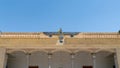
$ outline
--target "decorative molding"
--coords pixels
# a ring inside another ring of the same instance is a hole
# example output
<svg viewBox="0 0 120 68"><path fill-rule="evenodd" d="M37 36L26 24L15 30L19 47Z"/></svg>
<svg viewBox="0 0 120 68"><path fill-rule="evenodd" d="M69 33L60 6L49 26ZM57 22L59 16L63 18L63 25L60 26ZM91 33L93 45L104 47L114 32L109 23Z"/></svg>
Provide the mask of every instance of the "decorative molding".
<svg viewBox="0 0 120 68"><path fill-rule="evenodd" d="M57 36L60 34L57 32L32 32L34 33L30 32L3 32L0 34L0 38L50 38L49 36L49 35L53 35L55 37L50 37L53 38L59 38ZM71 35L75 35L71 38L116 38L120 38L120 34L118 33L112 32L114 33L106 33L108 32L104 33L89 33L75 32L65 32L61 33L65 36L64 37L70 36L69 37L70 39L71 37L70 38Z"/></svg>

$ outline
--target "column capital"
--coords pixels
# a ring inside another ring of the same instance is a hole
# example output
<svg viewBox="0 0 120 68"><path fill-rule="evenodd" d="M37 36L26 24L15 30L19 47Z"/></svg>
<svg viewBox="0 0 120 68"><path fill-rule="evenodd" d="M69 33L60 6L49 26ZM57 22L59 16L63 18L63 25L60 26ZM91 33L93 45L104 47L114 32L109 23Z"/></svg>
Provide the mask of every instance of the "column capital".
<svg viewBox="0 0 120 68"><path fill-rule="evenodd" d="M48 57L49 59L52 58L53 53L52 55L52 53L48 53Z"/></svg>
<svg viewBox="0 0 120 68"><path fill-rule="evenodd" d="M96 53L91 53L91 54L94 60L96 57Z"/></svg>
<svg viewBox="0 0 120 68"><path fill-rule="evenodd" d="M92 52L91 55L96 55L96 53L94 52Z"/></svg>
<svg viewBox="0 0 120 68"><path fill-rule="evenodd" d="M54 55L52 53L48 53L48 55Z"/></svg>
<svg viewBox="0 0 120 68"><path fill-rule="evenodd" d="M27 55L31 55L31 53L27 52L29 53L24 53Z"/></svg>
<svg viewBox="0 0 120 68"><path fill-rule="evenodd" d="M116 56L116 53L115 52L111 54L115 55L113 56Z"/></svg>
<svg viewBox="0 0 120 68"><path fill-rule="evenodd" d="M75 55L75 53L70 53L70 55Z"/></svg>
<svg viewBox="0 0 120 68"><path fill-rule="evenodd" d="M75 53L70 53L72 59L76 58L75 57Z"/></svg>

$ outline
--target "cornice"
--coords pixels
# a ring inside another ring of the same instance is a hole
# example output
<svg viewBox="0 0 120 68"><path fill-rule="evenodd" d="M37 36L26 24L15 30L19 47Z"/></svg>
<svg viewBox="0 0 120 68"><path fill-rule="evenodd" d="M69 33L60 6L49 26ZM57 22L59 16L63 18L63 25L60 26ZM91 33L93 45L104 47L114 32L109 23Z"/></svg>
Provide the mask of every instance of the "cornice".
<svg viewBox="0 0 120 68"><path fill-rule="evenodd" d="M48 33L47 35L43 32L3 32L1 33L0 34L0 38L58 38L58 35L54 34L52 37L49 37ZM87 33L83 32L84 33L80 32L76 32L79 34L75 34L74 32L72 33L68 32L69 33L71 34L66 34L68 33L66 32L67 33L62 35L64 35L64 38L116 38L120 38L120 34L116 32L110 32L112 33L105 32L101 33L103 32L99 33L101 32L97 33L93 32L95 33L89 33L91 32ZM72 37L69 35L72 34L74 34L74 36Z"/></svg>

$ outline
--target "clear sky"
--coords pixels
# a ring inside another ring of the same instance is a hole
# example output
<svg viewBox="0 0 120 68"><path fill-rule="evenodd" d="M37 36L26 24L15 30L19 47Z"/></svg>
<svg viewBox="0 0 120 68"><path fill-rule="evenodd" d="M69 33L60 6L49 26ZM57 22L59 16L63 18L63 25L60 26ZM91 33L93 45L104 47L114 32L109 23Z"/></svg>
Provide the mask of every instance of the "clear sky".
<svg viewBox="0 0 120 68"><path fill-rule="evenodd" d="M58 31L59 27L63 29L63 31L72 32L117 32L120 28L120 0L0 0L0 30L3 32L33 32L54 31Z"/></svg>

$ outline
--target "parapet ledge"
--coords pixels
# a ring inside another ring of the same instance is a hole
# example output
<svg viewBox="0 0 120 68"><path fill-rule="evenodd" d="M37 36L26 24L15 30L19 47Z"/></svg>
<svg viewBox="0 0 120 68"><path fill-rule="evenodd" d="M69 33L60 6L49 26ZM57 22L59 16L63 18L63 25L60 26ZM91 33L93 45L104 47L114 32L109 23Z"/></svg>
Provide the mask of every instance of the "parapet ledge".
<svg viewBox="0 0 120 68"><path fill-rule="evenodd" d="M1 32L0 34L0 38L58 38L58 34L57 36L56 34L51 36L47 35L43 32ZM71 34L67 33L65 35L63 34L65 38L120 38L120 34L116 32L78 32L77 34L73 34L75 35L73 36L70 35L74 33L69 33Z"/></svg>

